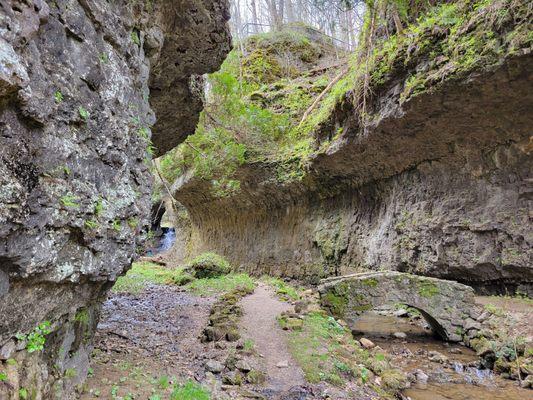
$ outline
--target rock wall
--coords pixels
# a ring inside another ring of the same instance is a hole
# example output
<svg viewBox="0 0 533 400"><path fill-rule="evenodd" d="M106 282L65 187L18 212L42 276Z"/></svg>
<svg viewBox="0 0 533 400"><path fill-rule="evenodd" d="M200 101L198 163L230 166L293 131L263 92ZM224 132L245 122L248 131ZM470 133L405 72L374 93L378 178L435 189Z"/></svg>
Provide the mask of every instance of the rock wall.
<svg viewBox="0 0 533 400"><path fill-rule="evenodd" d="M70 399L86 377L92 336L98 320L100 302L119 275L129 268L142 242L150 211L151 175L148 168L152 152L163 153L188 134L202 106L201 93L192 89L191 82L198 82L196 75L214 71L229 51L228 6L225 0L170 1L32 0L0 0L0 372L8 377L0 381L0 398L18 399L19 389L25 388L33 399ZM43 336L46 340L42 350L38 343ZM151 136L156 149L150 143Z"/></svg>
<svg viewBox="0 0 533 400"><path fill-rule="evenodd" d="M532 148L529 128L532 122L531 74L533 63L530 53L505 60L493 68L478 71L459 81L449 81L437 90L429 91L401 104L398 100L405 77L399 77L380 93L375 105L380 118L361 132L355 114L349 105L336 111L327 132L335 132L342 127L344 134L332 149L312 160L309 174L303 182L285 185L273 181L271 166L257 164L244 166L239 173L242 192L227 199L214 199L207 194L209 190L193 179L183 175L174 186L177 197L189 210L193 227L192 252L217 251L251 272L298 277L315 277L349 273L361 268L397 270L457 280L491 292L520 291L530 293L533 281L531 219L531 193Z"/></svg>

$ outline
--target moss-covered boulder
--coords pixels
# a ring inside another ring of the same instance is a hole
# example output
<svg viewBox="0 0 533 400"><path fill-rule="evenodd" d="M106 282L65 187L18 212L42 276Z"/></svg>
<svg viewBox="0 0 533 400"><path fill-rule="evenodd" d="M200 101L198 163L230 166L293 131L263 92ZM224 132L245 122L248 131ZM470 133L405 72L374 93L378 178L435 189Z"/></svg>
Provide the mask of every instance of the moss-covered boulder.
<svg viewBox="0 0 533 400"><path fill-rule="evenodd" d="M194 275L194 277L199 279L206 278L212 278L227 274L231 271L231 267L228 261L223 257L214 253L203 253L195 258L187 265L187 269Z"/></svg>

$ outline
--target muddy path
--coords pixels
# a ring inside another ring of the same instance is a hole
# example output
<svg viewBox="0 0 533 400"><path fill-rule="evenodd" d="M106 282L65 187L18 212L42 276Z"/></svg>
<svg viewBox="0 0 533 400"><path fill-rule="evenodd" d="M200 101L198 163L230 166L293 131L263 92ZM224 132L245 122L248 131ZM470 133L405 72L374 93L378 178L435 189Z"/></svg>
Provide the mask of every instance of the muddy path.
<svg viewBox="0 0 533 400"><path fill-rule="evenodd" d="M91 372L81 399L86 400L97 398L112 399L147 399L168 389L175 379L193 378L202 371L205 360L205 348L198 338L207 321L213 299L197 297L174 286L158 285L149 285L140 294L112 293L104 305L95 340Z"/></svg>

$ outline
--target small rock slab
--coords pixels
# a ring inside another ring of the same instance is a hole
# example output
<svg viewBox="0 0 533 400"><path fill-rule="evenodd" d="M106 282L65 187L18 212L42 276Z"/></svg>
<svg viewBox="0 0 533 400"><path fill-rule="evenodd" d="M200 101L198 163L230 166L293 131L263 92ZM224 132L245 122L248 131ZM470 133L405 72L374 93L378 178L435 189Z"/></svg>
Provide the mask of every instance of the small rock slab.
<svg viewBox="0 0 533 400"><path fill-rule="evenodd" d="M206 363L205 368L206 370L210 372L218 374L219 373L221 373L224 369L224 365L221 363L215 360L210 360Z"/></svg>
<svg viewBox="0 0 533 400"><path fill-rule="evenodd" d="M363 348L367 349L371 349L375 347L375 344L370 340L366 338L361 338L359 341Z"/></svg>

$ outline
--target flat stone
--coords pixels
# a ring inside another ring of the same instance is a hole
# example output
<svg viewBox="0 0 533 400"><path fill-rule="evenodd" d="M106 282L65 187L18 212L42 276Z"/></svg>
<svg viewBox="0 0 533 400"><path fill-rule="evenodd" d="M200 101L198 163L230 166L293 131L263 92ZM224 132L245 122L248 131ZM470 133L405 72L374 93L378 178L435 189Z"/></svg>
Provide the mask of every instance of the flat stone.
<svg viewBox="0 0 533 400"><path fill-rule="evenodd" d="M224 384L226 384L235 386L239 386L241 385L243 380L241 374L235 371L231 371L223 375L222 380Z"/></svg>
<svg viewBox="0 0 533 400"><path fill-rule="evenodd" d="M485 310L477 319L478 322L482 323L486 321L491 315L491 313L489 311Z"/></svg>
<svg viewBox="0 0 533 400"><path fill-rule="evenodd" d="M210 360L206 363L205 368L206 370L213 373L219 373L223 371L224 369L224 365L221 363L215 360Z"/></svg>
<svg viewBox="0 0 533 400"><path fill-rule="evenodd" d="M278 362L276 365L276 367L281 368L288 368L289 366L289 364L287 360L285 360Z"/></svg>
<svg viewBox="0 0 533 400"><path fill-rule="evenodd" d="M467 331L475 329L476 330L481 330L482 328L481 323L478 322L472 319L467 319L467 320L464 325L464 330Z"/></svg>
<svg viewBox="0 0 533 400"><path fill-rule="evenodd" d="M366 349L371 349L375 347L375 345L371 340L364 338L360 338L362 339L359 339L360 344Z"/></svg>
<svg viewBox="0 0 533 400"><path fill-rule="evenodd" d="M430 351L428 354L428 359L431 361L440 363L444 363L448 362L448 357L437 351Z"/></svg>

